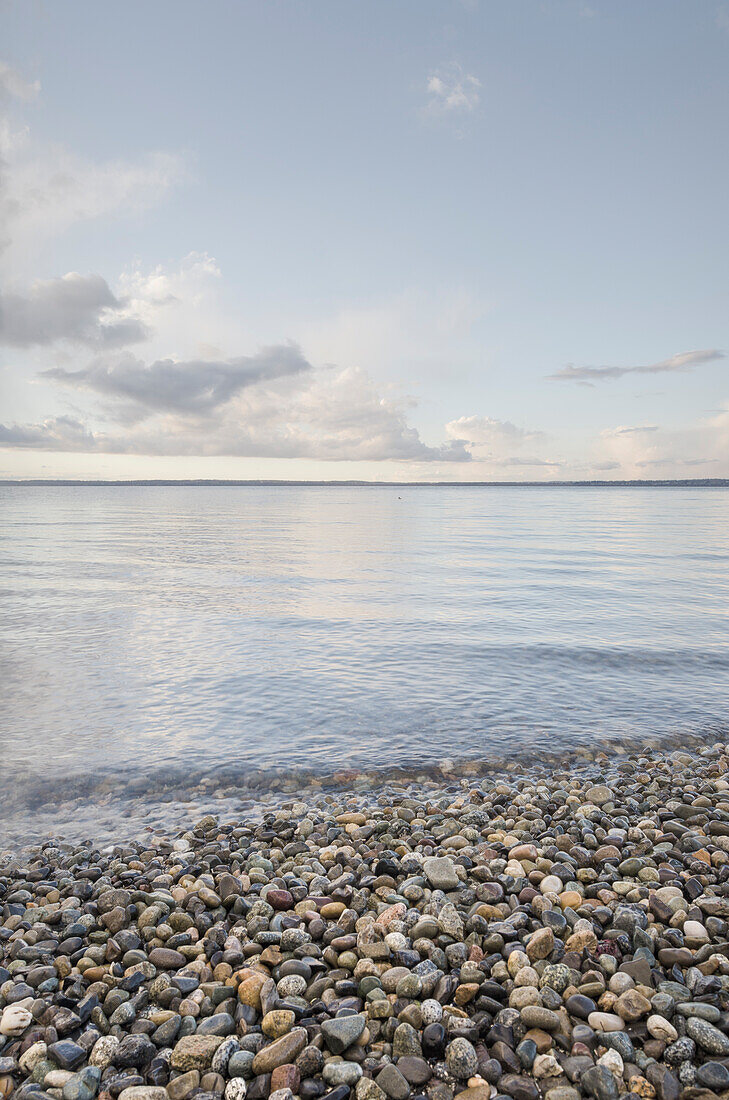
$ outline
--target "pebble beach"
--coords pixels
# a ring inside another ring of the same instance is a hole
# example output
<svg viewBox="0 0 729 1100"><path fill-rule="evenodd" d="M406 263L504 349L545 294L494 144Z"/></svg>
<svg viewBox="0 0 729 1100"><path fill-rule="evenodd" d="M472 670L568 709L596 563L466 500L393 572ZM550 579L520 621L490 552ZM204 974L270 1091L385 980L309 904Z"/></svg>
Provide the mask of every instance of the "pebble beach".
<svg viewBox="0 0 729 1100"><path fill-rule="evenodd" d="M64 839L62 834L5 851L0 861L0 1097L21 1100L319 1100L577 1100L581 1097L709 1100L729 1093L729 748L722 742L683 749L649 748L598 752L580 768L558 760L488 775L445 768L417 782L341 783L333 789L277 790L236 816L208 814L167 836L157 827L124 843Z"/></svg>

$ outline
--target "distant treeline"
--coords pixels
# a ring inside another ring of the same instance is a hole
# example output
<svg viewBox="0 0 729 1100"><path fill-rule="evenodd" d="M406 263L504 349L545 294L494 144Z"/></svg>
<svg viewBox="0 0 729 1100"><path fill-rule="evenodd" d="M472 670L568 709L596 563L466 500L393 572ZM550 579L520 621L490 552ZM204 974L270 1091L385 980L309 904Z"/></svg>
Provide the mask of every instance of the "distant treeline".
<svg viewBox="0 0 729 1100"><path fill-rule="evenodd" d="M405 482L379 482L348 480L317 481L277 480L182 479L87 480L72 479L0 479L0 484L43 486L120 486L173 487L177 486L198 487L303 487L411 488L424 488L532 487L541 488L568 487L632 488L651 487L666 488L729 487L729 478L605 480L558 481L497 481Z"/></svg>

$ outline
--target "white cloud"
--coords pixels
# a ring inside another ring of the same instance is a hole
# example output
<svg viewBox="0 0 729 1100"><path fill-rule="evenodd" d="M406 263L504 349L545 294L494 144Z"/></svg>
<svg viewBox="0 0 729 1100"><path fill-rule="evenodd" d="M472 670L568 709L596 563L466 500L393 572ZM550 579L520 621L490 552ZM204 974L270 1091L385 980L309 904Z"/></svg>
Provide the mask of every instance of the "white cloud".
<svg viewBox="0 0 729 1100"><path fill-rule="evenodd" d="M29 101L35 98L41 89L38 81L29 82L7 63L0 61L0 100L12 98Z"/></svg>
<svg viewBox="0 0 729 1100"><path fill-rule="evenodd" d="M651 424L637 429L611 429L603 432L595 445L598 461L612 461L618 463L628 477L645 477L645 471L656 468L662 477L717 476L714 467L719 465L729 470L729 405L713 416L685 426L666 429Z"/></svg>
<svg viewBox="0 0 729 1100"><path fill-rule="evenodd" d="M211 280L220 280L221 270L216 260L207 253L193 251L184 257L176 267L171 269L160 264L147 273L135 268L123 273L120 280L121 289L131 301L156 307L184 301L185 308L197 307L206 295Z"/></svg>
<svg viewBox="0 0 729 1100"><path fill-rule="evenodd" d="M446 369L451 378L460 371L482 370L488 357L476 328L491 310L493 304L466 287L453 287L431 292L410 288L387 299L348 306L320 321L305 320L295 327L297 337L310 356L317 362L356 364L378 378L395 379L417 377L420 382L431 376L441 377Z"/></svg>
<svg viewBox="0 0 729 1100"><path fill-rule="evenodd" d="M605 429L601 434L605 437L640 434L656 432L660 430L658 425L652 424L640 426L620 426L610 429Z"/></svg>
<svg viewBox="0 0 729 1100"><path fill-rule="evenodd" d="M479 104L481 83L477 77L464 71L460 65L454 64L440 67L429 75L426 86L428 97L427 111L435 114L472 113Z"/></svg>
<svg viewBox="0 0 729 1100"><path fill-rule="evenodd" d="M60 340L81 344L113 347L144 340L149 332L138 318L125 313L125 304L115 297L105 280L99 275L83 276L73 271L59 278L45 281L36 280L25 292L0 292L0 344L19 348L53 344Z"/></svg>
<svg viewBox="0 0 729 1100"><path fill-rule="evenodd" d="M123 272L116 285L130 312L142 319L153 332L151 354L161 357L186 358L229 358L229 349L239 348L242 338L248 343L251 338L242 326L238 315L232 316L220 310L221 271L215 259L205 252L192 252L174 264L160 264L147 271L133 266ZM265 335L260 342L268 342Z"/></svg>
<svg viewBox="0 0 729 1100"><path fill-rule="evenodd" d="M543 433L534 431L528 431L519 427L510 421L504 421L493 418L472 415L464 416L446 423L446 432L451 438L464 440L471 444L493 446L517 446L526 441L539 439Z"/></svg>
<svg viewBox="0 0 729 1100"><path fill-rule="evenodd" d="M138 212L156 202L184 173L183 159L178 155L163 151L152 152L136 161L118 159L100 163L78 156L60 144L50 145L35 142L27 127L14 125L6 116L0 125L0 222L2 226L0 248L6 251L5 261L16 273L46 241L56 237L77 223L123 212Z"/></svg>
<svg viewBox="0 0 729 1100"><path fill-rule="evenodd" d="M541 467L551 467L556 468L563 464L557 461L543 459L535 456L529 457L511 456L505 458L496 460L496 464L502 466Z"/></svg>

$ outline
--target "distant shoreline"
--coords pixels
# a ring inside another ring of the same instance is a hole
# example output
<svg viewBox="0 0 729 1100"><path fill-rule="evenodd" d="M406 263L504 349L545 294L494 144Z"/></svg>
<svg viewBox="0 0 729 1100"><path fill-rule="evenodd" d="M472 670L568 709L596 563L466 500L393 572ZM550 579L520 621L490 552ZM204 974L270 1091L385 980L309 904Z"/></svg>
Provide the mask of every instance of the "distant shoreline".
<svg viewBox="0 0 729 1100"><path fill-rule="evenodd" d="M149 487L173 487L177 486L194 487L289 487L410 488L476 488L483 487L512 488L517 487L558 488L568 487L603 488L729 488L729 478L675 479L593 480L571 481L480 481L410 482L343 480L320 481L269 479L133 479L101 480L28 478L24 479L0 479L0 485L25 486L68 486L113 487L126 486Z"/></svg>

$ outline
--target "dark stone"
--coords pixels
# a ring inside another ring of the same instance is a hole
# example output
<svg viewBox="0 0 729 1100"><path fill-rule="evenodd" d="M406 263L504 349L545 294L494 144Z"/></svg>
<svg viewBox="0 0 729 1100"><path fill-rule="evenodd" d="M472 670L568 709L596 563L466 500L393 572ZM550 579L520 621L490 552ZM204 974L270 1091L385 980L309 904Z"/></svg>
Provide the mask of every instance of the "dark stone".
<svg viewBox="0 0 729 1100"><path fill-rule="evenodd" d="M536 1081L534 1079L516 1074L506 1074L500 1078L498 1085L499 1091L513 1098L513 1100L539 1100L540 1094Z"/></svg>
<svg viewBox="0 0 729 1100"><path fill-rule="evenodd" d="M72 1070L82 1062L86 1057L86 1051L78 1044L69 1040L61 1040L48 1046L47 1051L47 1055L49 1059L57 1064L61 1069L68 1070Z"/></svg>
<svg viewBox="0 0 729 1100"><path fill-rule="evenodd" d="M659 1100L679 1100L681 1092L681 1087L677 1078L668 1067L656 1062L650 1064L646 1071L646 1077L649 1082L656 1090Z"/></svg>
<svg viewBox="0 0 729 1100"><path fill-rule="evenodd" d="M605 1065L595 1065L581 1073L580 1084L583 1090L598 1100L618 1100L619 1092L615 1077Z"/></svg>
<svg viewBox="0 0 729 1100"><path fill-rule="evenodd" d="M157 1053L157 1049L147 1036L143 1034L130 1034L123 1038L114 1055L113 1062L118 1068L135 1068L140 1069L147 1065Z"/></svg>
<svg viewBox="0 0 729 1100"><path fill-rule="evenodd" d="M700 1084L714 1091L719 1092L729 1089L729 1070L724 1064L717 1062L707 1062L697 1068L697 1077Z"/></svg>
<svg viewBox="0 0 729 1100"><path fill-rule="evenodd" d="M570 1015L579 1019L586 1020L590 1013L597 1011L597 1006L594 1000L586 996L579 994L574 994L565 1001L565 1007Z"/></svg>

